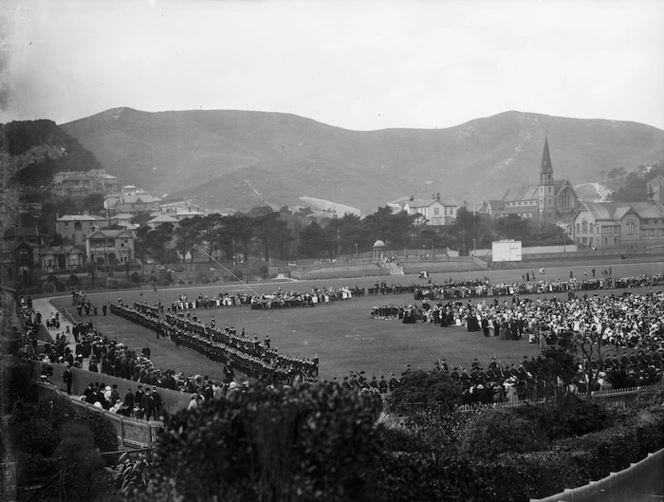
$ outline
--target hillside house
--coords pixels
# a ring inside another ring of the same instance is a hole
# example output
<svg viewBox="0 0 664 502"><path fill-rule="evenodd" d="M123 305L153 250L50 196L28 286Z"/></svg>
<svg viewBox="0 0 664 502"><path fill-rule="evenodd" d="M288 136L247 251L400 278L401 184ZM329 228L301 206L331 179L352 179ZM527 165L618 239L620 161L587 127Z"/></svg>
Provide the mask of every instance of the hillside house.
<svg viewBox="0 0 664 502"><path fill-rule="evenodd" d="M119 193L110 194L105 197L104 204L104 208L113 214L128 213L133 215L141 213L149 213L160 210L162 201L158 198L132 185L123 186Z"/></svg>
<svg viewBox="0 0 664 502"><path fill-rule="evenodd" d="M135 250L134 235L131 231L123 229L121 230L99 229L87 236L85 241L86 255L89 261L100 265L111 265L117 263L132 262L135 258Z"/></svg>
<svg viewBox="0 0 664 502"><path fill-rule="evenodd" d="M31 276L38 267L39 261L39 247L35 244L24 241L3 241L0 241L0 262L2 265L2 273L8 280L24 280Z"/></svg>
<svg viewBox="0 0 664 502"><path fill-rule="evenodd" d="M84 198L94 193L103 193L118 192L120 185L118 177L107 174L104 169L94 169L86 172L72 171L62 171L55 174L53 180L54 185L53 190L54 195L61 197L65 197L74 199L79 198Z"/></svg>
<svg viewBox="0 0 664 502"><path fill-rule="evenodd" d="M110 224L110 220L94 215L85 214L81 215L65 215L56 219L56 233L62 237L68 239L73 245L84 246L86 237L97 230Z"/></svg>
<svg viewBox="0 0 664 502"><path fill-rule="evenodd" d="M408 199L394 203L409 215L421 214L425 219L426 225L435 226L439 226L452 224L456 218L458 209L458 204L454 201L445 201L440 199L440 194L434 194L431 199L415 199L413 195Z"/></svg>
<svg viewBox="0 0 664 502"><path fill-rule="evenodd" d="M67 245L61 246L53 246L43 249L40 255L40 268L43 273L56 273L71 272L81 270L85 265L85 248L81 246Z"/></svg>

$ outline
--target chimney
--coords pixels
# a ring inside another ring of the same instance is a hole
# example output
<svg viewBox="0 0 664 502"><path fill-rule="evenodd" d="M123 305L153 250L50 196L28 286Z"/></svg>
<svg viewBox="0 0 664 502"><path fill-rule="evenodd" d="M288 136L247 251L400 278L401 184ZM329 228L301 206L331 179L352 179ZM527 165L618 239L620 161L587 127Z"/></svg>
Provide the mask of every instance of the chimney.
<svg viewBox="0 0 664 502"><path fill-rule="evenodd" d="M414 197L412 194L409 199L410 201L414 201Z"/></svg>
<svg viewBox="0 0 664 502"><path fill-rule="evenodd" d="M436 200L440 201L440 193L436 193Z"/></svg>

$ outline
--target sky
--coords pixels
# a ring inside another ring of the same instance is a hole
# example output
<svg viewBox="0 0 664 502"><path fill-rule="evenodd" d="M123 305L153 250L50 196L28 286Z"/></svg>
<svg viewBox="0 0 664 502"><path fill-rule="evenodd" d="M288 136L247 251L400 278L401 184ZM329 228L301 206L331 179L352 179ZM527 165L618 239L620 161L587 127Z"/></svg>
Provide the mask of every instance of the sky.
<svg viewBox="0 0 664 502"><path fill-rule="evenodd" d="M292 113L346 129L371 130L396 127L415 128L443 128L510 110L570 117L638 121L664 129L664 0L499 1L479 0L294 1L66 0L0 0L0 122L44 118L63 123L121 106L147 111L202 109L236 109Z"/></svg>

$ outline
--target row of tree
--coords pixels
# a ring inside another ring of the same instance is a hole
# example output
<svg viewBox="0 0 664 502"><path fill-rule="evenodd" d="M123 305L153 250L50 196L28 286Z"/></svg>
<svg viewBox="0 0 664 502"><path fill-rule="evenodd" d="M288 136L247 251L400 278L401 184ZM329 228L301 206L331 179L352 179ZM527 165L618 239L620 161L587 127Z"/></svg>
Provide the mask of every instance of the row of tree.
<svg viewBox="0 0 664 502"><path fill-rule="evenodd" d="M187 257L193 260L195 254L203 254L210 260L247 260L252 256L290 260L298 258L322 258L327 259L370 252L376 240L384 240L388 250L456 248L464 256L474 248L490 247L492 241L505 238L543 244L567 242L567 237L560 227L524 219L516 215L496 220L460 208L454 224L442 227L431 227L420 215L409 215L405 212L393 213L390 207L386 206L362 219L355 215L347 214L340 218L316 218L310 209L291 210L285 206L276 212L268 206L261 206L244 213L229 215L213 214L184 219L176 229L168 223L153 229L143 226L137 231L136 253L141 260L150 257L162 263L172 263Z"/></svg>

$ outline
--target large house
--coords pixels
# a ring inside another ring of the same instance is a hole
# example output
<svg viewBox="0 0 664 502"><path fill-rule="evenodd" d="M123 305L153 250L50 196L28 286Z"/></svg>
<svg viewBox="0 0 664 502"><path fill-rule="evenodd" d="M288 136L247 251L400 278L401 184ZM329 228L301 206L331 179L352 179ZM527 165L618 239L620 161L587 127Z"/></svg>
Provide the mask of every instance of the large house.
<svg viewBox="0 0 664 502"><path fill-rule="evenodd" d="M65 215L56 219L56 233L62 237L68 239L72 244L81 246L85 245L85 241L87 236L100 228L110 224L109 220L95 215L84 214L82 215Z"/></svg>
<svg viewBox="0 0 664 502"><path fill-rule="evenodd" d="M119 230L103 229L99 229L87 236L85 241L86 255L90 262L100 265L112 265L116 263L132 262L135 258L134 243L134 234L130 231L125 229Z"/></svg>
<svg viewBox="0 0 664 502"><path fill-rule="evenodd" d="M40 262L42 273L59 273L79 270L83 268L85 264L85 248L80 246L68 245L52 246L43 249L40 255Z"/></svg>
<svg viewBox="0 0 664 502"><path fill-rule="evenodd" d="M585 202L574 216L572 228L574 242L579 244L598 249L602 249L623 246L646 246L657 241L664 241L664 205L651 202L634 202L630 203L616 202Z"/></svg>
<svg viewBox="0 0 664 502"><path fill-rule="evenodd" d="M104 169L94 169L86 172L72 171L62 171L55 174L53 180L54 185L53 190L54 195L62 197L77 198L83 198L94 193L102 193L117 192L119 189L119 180L117 177L107 174Z"/></svg>
<svg viewBox="0 0 664 502"><path fill-rule="evenodd" d="M24 280L31 276L39 264L39 249L38 245L22 240L18 241L10 241L0 240L0 262L2 265L2 269L0 277L10 280Z"/></svg>
<svg viewBox="0 0 664 502"><path fill-rule="evenodd" d="M150 213L160 210L160 206L161 200L144 191L132 185L128 185L121 188L120 193L110 194L105 197L104 204L105 209L114 214L123 213L136 214L145 212Z"/></svg>
<svg viewBox="0 0 664 502"><path fill-rule="evenodd" d="M578 204L578 198L572 185L567 179L557 180L553 178L553 170L547 137L544 146L540 168L540 179L538 184L515 185L509 188L499 201L485 202L479 211L495 218L504 217L510 214L515 214L522 217L555 223L563 221L570 221Z"/></svg>
<svg viewBox="0 0 664 502"><path fill-rule="evenodd" d="M426 225L435 226L449 225L453 223L457 216L458 204L454 201L445 201L440 199L440 194L434 194L431 199L415 199L413 195L408 199L395 202L391 204L394 209L400 211L404 211L410 215L414 215L419 214L425 219Z"/></svg>

